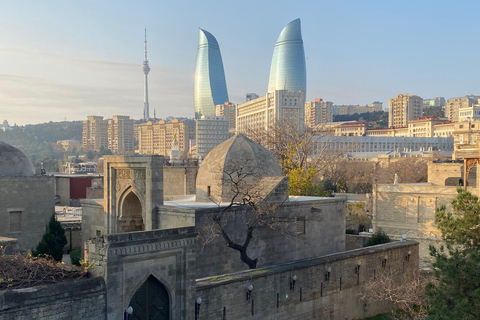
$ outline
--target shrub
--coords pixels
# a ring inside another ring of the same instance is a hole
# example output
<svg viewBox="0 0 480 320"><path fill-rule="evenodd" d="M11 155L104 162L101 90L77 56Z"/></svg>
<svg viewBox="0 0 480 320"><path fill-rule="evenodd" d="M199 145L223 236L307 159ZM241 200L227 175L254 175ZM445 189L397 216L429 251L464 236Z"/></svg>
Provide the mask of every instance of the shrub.
<svg viewBox="0 0 480 320"><path fill-rule="evenodd" d="M73 265L80 266L81 253L80 249L75 249L70 252L70 256L71 262Z"/></svg>
<svg viewBox="0 0 480 320"><path fill-rule="evenodd" d="M369 239L365 245L365 247L372 246L376 245L390 242L390 238L389 237L383 230L379 229L376 233L374 233L370 239Z"/></svg>

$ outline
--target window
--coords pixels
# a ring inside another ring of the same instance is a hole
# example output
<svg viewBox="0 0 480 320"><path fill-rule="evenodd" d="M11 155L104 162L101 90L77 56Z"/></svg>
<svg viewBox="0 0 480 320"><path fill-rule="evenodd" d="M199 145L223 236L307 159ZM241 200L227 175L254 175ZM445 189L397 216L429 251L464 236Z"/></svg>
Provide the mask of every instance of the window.
<svg viewBox="0 0 480 320"><path fill-rule="evenodd" d="M22 211L10 211L10 232L21 232L22 230Z"/></svg>
<svg viewBox="0 0 480 320"><path fill-rule="evenodd" d="M305 218L303 217L297 217L296 222L296 234L305 234Z"/></svg>

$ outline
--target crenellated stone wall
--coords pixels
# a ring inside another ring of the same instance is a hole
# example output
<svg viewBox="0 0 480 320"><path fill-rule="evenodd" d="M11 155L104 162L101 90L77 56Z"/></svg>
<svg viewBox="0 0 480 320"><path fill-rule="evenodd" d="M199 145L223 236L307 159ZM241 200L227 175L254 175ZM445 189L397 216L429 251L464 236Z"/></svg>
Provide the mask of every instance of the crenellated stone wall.
<svg viewBox="0 0 480 320"><path fill-rule="evenodd" d="M366 282L384 272L391 272L398 275L406 273L413 275L418 272L418 243L411 241L398 241L396 242L309 259L221 276L198 279L196 295L202 298L198 320L249 319L281 320L302 319L357 319L391 311L393 305L383 302L367 304L359 299L359 294ZM253 286L250 301L246 298L249 284ZM292 291L291 282L294 274L297 280ZM359 272L355 272L359 261L361 262ZM386 255L388 259L383 267L383 262ZM332 268L327 280L328 268ZM411 254L407 261L408 250Z"/></svg>

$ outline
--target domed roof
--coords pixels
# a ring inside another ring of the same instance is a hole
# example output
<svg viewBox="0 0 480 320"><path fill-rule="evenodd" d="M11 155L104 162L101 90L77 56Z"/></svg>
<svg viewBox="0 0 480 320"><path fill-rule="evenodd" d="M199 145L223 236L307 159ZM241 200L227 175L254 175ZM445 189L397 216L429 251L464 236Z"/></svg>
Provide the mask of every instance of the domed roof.
<svg viewBox="0 0 480 320"><path fill-rule="evenodd" d="M22 151L4 142L0 141L0 176L12 176L10 177L19 176L27 176L34 175L34 170L33 166L29 160Z"/></svg>
<svg viewBox="0 0 480 320"><path fill-rule="evenodd" d="M263 177L272 177L283 176L281 169L277 161L267 149L242 134L238 134L220 144L210 151L201 163L197 176L197 201L208 201L213 196L217 199L223 199L231 193L232 185L227 185L228 176L236 176L241 172L248 181L248 185L255 186Z"/></svg>

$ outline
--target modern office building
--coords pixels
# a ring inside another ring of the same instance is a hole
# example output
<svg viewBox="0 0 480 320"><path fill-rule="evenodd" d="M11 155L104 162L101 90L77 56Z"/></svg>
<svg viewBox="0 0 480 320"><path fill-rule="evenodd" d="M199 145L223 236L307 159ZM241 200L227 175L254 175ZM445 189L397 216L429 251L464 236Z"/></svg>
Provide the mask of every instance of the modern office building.
<svg viewBox="0 0 480 320"><path fill-rule="evenodd" d="M128 116L124 116L114 115L112 120L108 120L108 147L113 153L118 154L132 154L134 151L134 120Z"/></svg>
<svg viewBox="0 0 480 320"><path fill-rule="evenodd" d="M397 94L394 99L389 99L389 108L388 123L389 127L407 127L408 121L422 117L423 109L423 100L421 97L411 94Z"/></svg>
<svg viewBox="0 0 480 320"><path fill-rule="evenodd" d="M196 131L196 158L203 159L211 150L224 141L230 138L229 131L229 121L223 116L202 116L202 118L197 120Z"/></svg>
<svg viewBox="0 0 480 320"><path fill-rule="evenodd" d="M278 90L285 90L295 92L302 91L305 99L306 89L306 68L304 48L301 32L301 26L300 19L296 19L289 23L282 31L275 45L271 65L268 89L269 94Z"/></svg>
<svg viewBox="0 0 480 320"><path fill-rule="evenodd" d="M103 116L88 116L86 120L83 121L83 126L82 143L84 150L100 150L100 148L108 148L108 120L103 120Z"/></svg>
<svg viewBox="0 0 480 320"><path fill-rule="evenodd" d="M312 128L318 125L333 122L333 102L329 101L325 101L322 99L316 99L312 101L305 102L305 126Z"/></svg>
<svg viewBox="0 0 480 320"><path fill-rule="evenodd" d="M195 119L199 119L205 115L215 116L215 106L229 101L224 71L220 50L218 43L214 36L205 30L199 29L199 41L195 68L194 83L194 97Z"/></svg>

